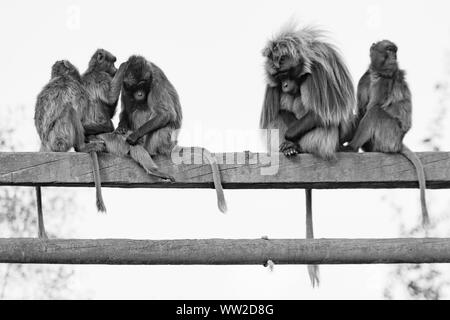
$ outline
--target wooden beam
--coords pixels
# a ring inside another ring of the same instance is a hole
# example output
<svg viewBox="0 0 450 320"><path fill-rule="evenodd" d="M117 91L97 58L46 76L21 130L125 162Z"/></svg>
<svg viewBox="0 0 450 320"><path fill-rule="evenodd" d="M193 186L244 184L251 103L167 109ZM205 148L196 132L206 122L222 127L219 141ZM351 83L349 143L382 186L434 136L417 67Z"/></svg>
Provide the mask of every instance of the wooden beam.
<svg viewBox="0 0 450 320"><path fill-rule="evenodd" d="M289 159L277 154L271 159L273 175L263 171L268 170L270 158L266 154L248 153L232 153L228 154L217 154L224 186L230 189L263 189L276 188L280 189L297 188L331 189L344 188L418 188L414 167L403 156L375 153L346 153L338 154L338 160L327 162L305 154ZM33 186L37 185L50 186L93 186L91 159L87 154L77 153L0 153L0 185ZM168 184L147 176L139 166L130 159L117 157L109 154L101 154L100 161L102 184L107 187L184 188L212 188L213 184L210 167L206 164L188 164L174 165L170 158L156 160L161 169L174 176L178 182ZM428 188L450 188L450 152L429 153L417 153L425 168Z"/></svg>
<svg viewBox="0 0 450 320"><path fill-rule="evenodd" d="M18 239L0 239L0 263L72 264L149 265L263 265L270 259L276 264L383 264L416 263L450 263L450 239L427 238L423 239L359 239L355 240L341 239L286 240L222 240L218 239L208 240L161 240L157 241L143 240L60 240Z"/></svg>

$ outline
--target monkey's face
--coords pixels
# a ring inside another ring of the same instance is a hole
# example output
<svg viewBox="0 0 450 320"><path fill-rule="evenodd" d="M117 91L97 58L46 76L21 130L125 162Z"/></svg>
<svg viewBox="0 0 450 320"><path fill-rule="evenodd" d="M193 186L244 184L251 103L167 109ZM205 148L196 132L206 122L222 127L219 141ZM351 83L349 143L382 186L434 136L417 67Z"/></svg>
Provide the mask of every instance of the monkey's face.
<svg viewBox="0 0 450 320"><path fill-rule="evenodd" d="M303 66L303 62L298 53L294 42L290 41L281 41L279 42L270 43L268 47L264 49L263 54L266 58L266 69L269 74L273 75L279 72L283 72L290 69L296 68L299 66Z"/></svg>
<svg viewBox="0 0 450 320"><path fill-rule="evenodd" d="M272 73L282 72L294 68L300 64L300 63L299 59L297 59L291 56L287 55L280 55L275 53L267 58L266 66L274 72Z"/></svg>
<svg viewBox="0 0 450 320"><path fill-rule="evenodd" d="M152 73L150 67L145 59L145 58L134 56L128 60L128 66L125 73L124 77L123 88L129 98L136 103L139 104L147 101L148 94L149 94L152 82Z"/></svg>
<svg viewBox="0 0 450 320"><path fill-rule="evenodd" d="M108 73L112 78L116 74L117 70L114 64L117 60L117 58L109 52L106 50L102 49L98 49L93 56L89 64L90 67L95 68L95 70Z"/></svg>
<svg viewBox="0 0 450 320"><path fill-rule="evenodd" d="M295 80L291 79L285 79L281 81L281 88L283 93L294 94L298 93L299 88Z"/></svg>
<svg viewBox="0 0 450 320"><path fill-rule="evenodd" d="M53 78L61 76L69 76L77 80L80 80L81 78L80 74L77 68L71 63L67 60L62 60L54 63L52 67L52 71L51 78Z"/></svg>
<svg viewBox="0 0 450 320"><path fill-rule="evenodd" d="M397 59L397 47L392 41L384 40L377 43L373 44L370 50L371 68L376 71L384 72L389 71L393 71L397 70L398 66Z"/></svg>

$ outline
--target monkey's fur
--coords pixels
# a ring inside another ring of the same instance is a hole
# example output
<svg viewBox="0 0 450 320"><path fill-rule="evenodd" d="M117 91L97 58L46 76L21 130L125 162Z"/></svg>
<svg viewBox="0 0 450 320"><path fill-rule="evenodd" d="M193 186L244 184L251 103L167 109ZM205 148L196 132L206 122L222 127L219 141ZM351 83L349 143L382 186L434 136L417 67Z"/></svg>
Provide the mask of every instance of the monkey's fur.
<svg viewBox="0 0 450 320"><path fill-rule="evenodd" d="M292 73L300 83L301 100L307 112L313 116L320 125L305 133L296 141L291 141L299 144L301 152L312 153L324 159L333 159L339 146L340 139L349 133L353 125L355 102L353 82L349 72L340 55L334 47L323 40L322 32L312 27L297 29L293 26L288 26L266 46L262 53L266 58L265 67L267 78L266 94L262 111L260 124L262 129L279 129L281 141L289 140L284 135L291 129L280 116L282 91L277 77L281 74L288 72Z"/></svg>
<svg viewBox="0 0 450 320"><path fill-rule="evenodd" d="M282 92L280 98L280 107L281 111L285 111L291 113L298 120L299 120L306 116L308 112L303 104L301 97L300 87L301 83L297 82L299 81L294 78L286 77L280 77L280 83Z"/></svg>
<svg viewBox="0 0 450 320"><path fill-rule="evenodd" d="M300 152L311 153L325 159L335 159L335 155L342 143L351 132L353 125L355 98L353 82L349 72L339 53L332 45L324 41L323 33L314 27L297 28L293 25L288 25L263 49L263 56L266 57L265 66L267 81L265 97L261 115L260 125L262 129L278 129L281 143L280 150L287 156L292 156ZM307 238L313 238L312 211L312 195L311 190L306 190L306 232ZM313 287L319 284L318 266L307 266ZM292 80L298 88L294 94L283 89L282 80L287 78Z"/></svg>
<svg viewBox="0 0 450 320"><path fill-rule="evenodd" d="M116 57L104 49L100 49L95 52L90 61L88 69L82 76L82 81L90 96L92 103L88 113L84 114L83 123L86 131L91 141L99 140L105 143L105 151L109 153L121 156L129 156L141 165L148 174L162 179L166 181L174 181L173 177L158 170L157 166L153 161L150 155L141 145L131 146L126 141L126 136L113 133L114 129L112 118L116 111L119 97L127 64L123 62L116 72L114 65Z"/></svg>
<svg viewBox="0 0 450 320"><path fill-rule="evenodd" d="M89 152L92 156L94 168L93 172L97 186L99 174L98 171L98 161L95 153L103 150L104 146L98 143L85 143L84 131L80 116L89 106L90 102L86 91L81 83L81 78L77 69L68 61L57 61L52 68L51 80L43 89L37 98L34 120L37 131L41 141L40 152L66 152L73 148L78 152ZM40 186L36 188L37 202L38 206L39 232L39 237L46 237L45 230L43 223L43 218ZM101 196L97 201L98 205L102 203Z"/></svg>
<svg viewBox="0 0 450 320"><path fill-rule="evenodd" d="M361 148L365 151L372 152L400 153L413 163L417 173L420 189L420 194L423 224L427 225L429 221L425 195L426 184L423 166L417 155L404 145L403 141L405 134L411 129L412 111L411 93L405 77L405 72L399 68L397 58L397 47L392 41L384 40L372 45L370 51L371 64L368 70L361 78L358 85L358 125L355 135L349 145L354 150Z"/></svg>
<svg viewBox="0 0 450 320"><path fill-rule="evenodd" d="M82 110L88 108L89 101L87 93L81 83L81 77L77 69L68 61L57 61L52 68L51 80L43 89L38 96L35 108L35 125L41 141L41 149L44 151L61 152L65 152L73 147L77 151L84 151L85 146L84 131L81 121L80 114Z"/></svg>
<svg viewBox="0 0 450 320"><path fill-rule="evenodd" d="M179 149L176 139L177 130L181 128L182 116L181 106L177 92L162 70L154 64L140 56L131 56L128 61L123 84L121 97L122 107L119 125L116 132L123 134L132 131L127 138L127 142L132 146L142 145L148 152L152 156L162 155L169 156L175 148ZM215 189L217 194L218 205L220 212L226 212L227 208L220 177L220 173L216 160L207 150L202 148L202 154L211 165Z"/></svg>
<svg viewBox="0 0 450 320"><path fill-rule="evenodd" d="M98 49L90 59L88 68L81 77L82 83L88 93L91 104L89 108L82 114L82 121L86 136L110 132L114 132L114 126L110 119L115 115L123 79L124 66L118 72L114 64L117 60L115 56L106 50L102 49Z"/></svg>

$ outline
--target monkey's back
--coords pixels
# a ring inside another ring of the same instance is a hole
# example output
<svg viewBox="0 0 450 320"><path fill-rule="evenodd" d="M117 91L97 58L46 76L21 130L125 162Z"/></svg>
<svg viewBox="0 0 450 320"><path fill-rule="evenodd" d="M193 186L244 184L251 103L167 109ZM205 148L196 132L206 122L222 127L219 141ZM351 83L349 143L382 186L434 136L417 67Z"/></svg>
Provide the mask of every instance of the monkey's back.
<svg viewBox="0 0 450 320"><path fill-rule="evenodd" d="M376 113L372 120L371 126L372 137L368 145L364 149L368 151L391 153L397 153L401 151L403 147L403 139L405 135L411 128L412 112L411 94L403 70L398 70L395 75L391 79L372 77L369 84L366 78L358 88L358 98L366 96L368 97L367 105L359 101L357 105L361 108L360 112L366 113L368 108L376 108Z"/></svg>
<svg viewBox="0 0 450 320"><path fill-rule="evenodd" d="M161 96L162 100L158 101L161 98L157 96L154 102L158 103L160 107L162 106L165 110L171 117L170 126L174 129L180 129L182 124L182 112L181 105L178 93L173 85L169 80L163 71L158 66L153 63L148 61L153 71L155 81L154 82L156 86L153 91L164 90L166 94ZM152 104L151 106L149 102L149 107L152 108ZM168 99L168 102L163 100Z"/></svg>
<svg viewBox="0 0 450 320"><path fill-rule="evenodd" d="M67 76L61 76L53 79L48 83L38 95L35 107L35 113L34 120L37 131L43 145L48 144L51 132L54 130L59 120L67 121L68 113L76 113L81 106L87 103L86 97L80 83ZM73 109L73 111L67 109L69 108Z"/></svg>
<svg viewBox="0 0 450 320"><path fill-rule="evenodd" d="M87 108L83 113L82 122L88 119L97 123L103 123L109 120L114 116L117 106L117 102L113 105L108 105L102 101L108 100L106 96L110 89L112 81L112 77L105 72L89 71L82 75L82 83L89 97L89 104Z"/></svg>
<svg viewBox="0 0 450 320"><path fill-rule="evenodd" d="M377 118L373 124L373 136L370 142L367 146L367 151L389 153L399 153L402 149L403 143L403 139L406 132L402 131L400 127L398 122L384 111L380 110Z"/></svg>

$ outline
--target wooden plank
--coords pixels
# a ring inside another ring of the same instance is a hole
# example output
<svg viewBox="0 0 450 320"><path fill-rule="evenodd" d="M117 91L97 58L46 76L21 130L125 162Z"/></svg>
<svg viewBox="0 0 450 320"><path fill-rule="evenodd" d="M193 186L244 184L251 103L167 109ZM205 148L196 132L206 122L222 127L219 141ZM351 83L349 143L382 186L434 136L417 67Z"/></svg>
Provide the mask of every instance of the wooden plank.
<svg viewBox="0 0 450 320"><path fill-rule="evenodd" d="M378 264L421 263L450 263L450 239L426 238L424 239L331 239L297 240L286 239L282 240L222 240L218 239L206 240L161 240L157 241L145 240L49 240L27 239L0 239L0 263L76 264L180 265L263 265L270 259L276 264Z"/></svg>
<svg viewBox="0 0 450 320"><path fill-rule="evenodd" d="M270 158L266 154L248 153L230 153L228 154L217 154L224 186L230 189L263 189L276 188L280 189L297 188L331 189L342 188L417 188L416 174L412 165L401 155L373 153L346 153L338 154L338 160L327 162L306 154L289 159L277 154ZM0 153L0 185L33 186L37 185L50 186L93 186L92 170L90 157L86 154L78 153ZM210 166L205 163L174 165L170 158L157 159L160 168L174 176L178 182L168 184L147 176L141 168L131 160L107 154L103 154L99 156L103 186L112 187L181 188L213 188ZM417 154L424 164L428 188L450 188L450 152L428 152Z"/></svg>

